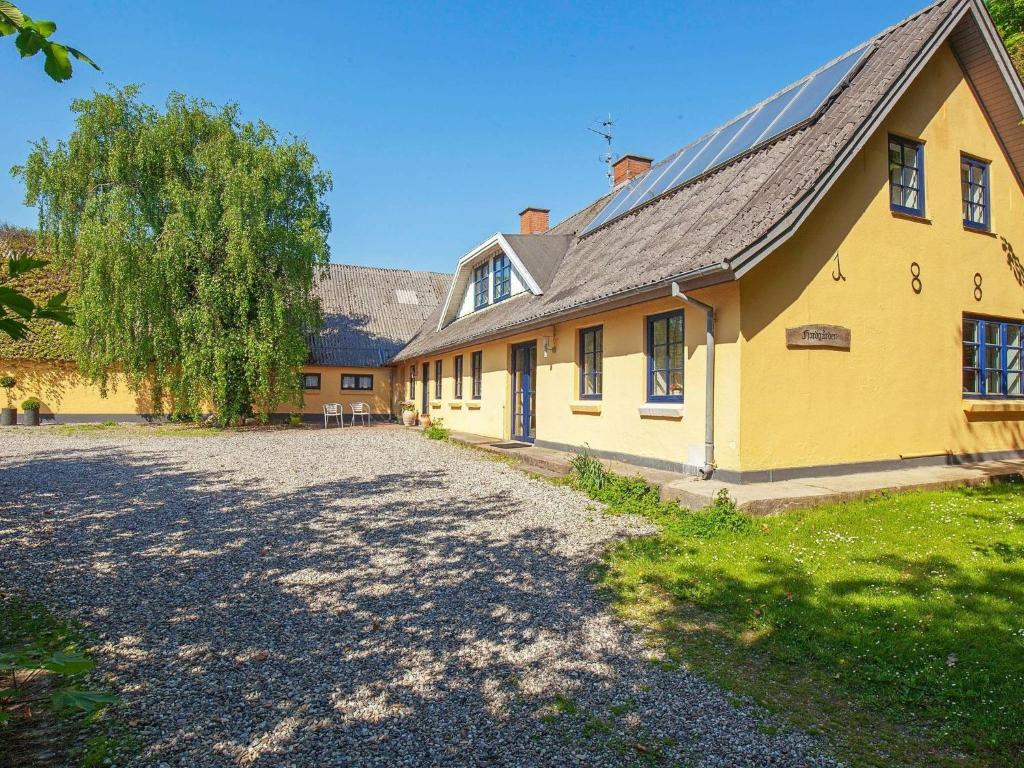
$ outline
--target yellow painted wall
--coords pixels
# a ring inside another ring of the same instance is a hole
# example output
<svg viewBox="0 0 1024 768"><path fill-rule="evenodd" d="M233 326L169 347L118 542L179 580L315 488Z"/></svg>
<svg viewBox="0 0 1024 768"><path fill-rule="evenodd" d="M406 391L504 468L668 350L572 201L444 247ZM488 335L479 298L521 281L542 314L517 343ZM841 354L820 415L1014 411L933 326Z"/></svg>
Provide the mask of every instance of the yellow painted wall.
<svg viewBox="0 0 1024 768"><path fill-rule="evenodd" d="M391 380L392 368L348 368L328 366L305 366L302 373L319 373L321 377L321 387L319 391L313 390L305 390L303 412L307 414L320 414L324 403L342 403L346 414L351 414L350 405L355 402L364 402L368 404L372 413L386 415L395 412L392 402ZM373 375L373 391L341 390L342 374ZM282 408L282 412L293 412L288 408Z"/></svg>
<svg viewBox="0 0 1024 768"><path fill-rule="evenodd" d="M118 416L129 416L152 413L152 407L148 400L136 396L128 387L123 377L114 375L106 398L101 397L99 390L83 378L72 363L50 361L0 360L0 375L12 375L18 382L12 390L11 404L19 409L22 401L29 397L37 397L42 403L40 413L43 417L58 414L88 414Z"/></svg>
<svg viewBox="0 0 1024 768"><path fill-rule="evenodd" d="M741 279L741 464L745 470L869 461L948 452L956 454L1024 448L1022 412L967 415L961 393L961 326L963 312L1024 319L1024 274L1017 257L1024 258L1024 196L952 53L947 47L938 53L795 237ZM894 216L889 207L887 142L890 132L924 141L926 221ZM992 235L968 231L961 224L960 152L990 160ZM852 329L851 351L786 349L785 328L811 323L838 324ZM921 292L912 291L911 263L920 266ZM981 300L975 300L975 272L981 276ZM844 280L833 279L837 252Z"/></svg>
<svg viewBox="0 0 1024 768"><path fill-rule="evenodd" d="M122 376L114 376L106 398L101 397L99 390L83 378L73 363L20 360L0 360L0 375L13 375L19 384L12 390L12 404L20 409L20 403L31 395L42 401L41 416L62 415L131 416L152 414L154 410L149 401L132 393ZM391 368L372 368L368 369L308 366L303 372L321 373L321 390L305 392L303 412L309 414L321 414L324 402L341 402L345 407L346 414L350 413L350 404L359 401L368 403L373 414L390 414L396 410L392 405ZM372 374L374 378L374 391L341 391L341 377L343 373ZM292 412L291 407L283 406L280 412Z"/></svg>
<svg viewBox="0 0 1024 768"><path fill-rule="evenodd" d="M704 423L705 321L703 312L685 308L686 354L682 418L643 417L638 410L646 401L647 365L645 347L646 317L684 306L676 299L666 298L602 313L480 345L454 350L430 358L430 414L455 430L508 440L511 430L511 348L520 341L538 341L536 439L540 442L564 444L682 464L703 464ZM738 339L739 317L735 284L698 291L695 296L722 308L718 320L716 428L719 466L736 468L738 460ZM579 329L603 325L603 396L600 402L579 400ZM471 399L471 353L483 350L482 398L475 405ZM407 364L399 370L404 393L421 409L423 358L417 360L417 383L414 395L409 394ZM460 353L464 359L463 401L454 398L454 357ZM434 361L443 360L442 398L434 398ZM554 348L545 359L543 352L545 337L554 337ZM597 406L599 413L585 412Z"/></svg>

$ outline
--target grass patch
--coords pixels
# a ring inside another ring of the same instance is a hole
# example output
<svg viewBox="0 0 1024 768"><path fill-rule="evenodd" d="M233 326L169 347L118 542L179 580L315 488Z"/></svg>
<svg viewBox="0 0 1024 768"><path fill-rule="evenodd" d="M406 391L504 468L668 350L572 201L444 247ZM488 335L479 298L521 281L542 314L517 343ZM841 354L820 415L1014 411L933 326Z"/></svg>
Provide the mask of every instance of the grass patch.
<svg viewBox="0 0 1024 768"><path fill-rule="evenodd" d="M447 440L450 436L450 430L443 425L442 419L433 419L431 424L423 429L423 435L429 439L438 440Z"/></svg>
<svg viewBox="0 0 1024 768"><path fill-rule="evenodd" d="M46 428L45 434L56 434L71 437L81 436L108 435L114 437L206 437L226 434L229 430L204 425L187 423L137 424L120 424L110 421L99 423L64 424Z"/></svg>
<svg viewBox="0 0 1024 768"><path fill-rule="evenodd" d="M1024 571L1024 487L1017 485L891 495L756 520L737 515L725 499L696 514L663 502L642 482L597 472L584 456L573 471L572 484L609 505L611 511L641 514L662 525L659 535L622 542L610 551L597 575L621 615L654 629L669 658L684 661L737 693L748 695L808 731L825 737L851 765L960 766L1006 766L1018 762L1024 746Z"/></svg>
<svg viewBox="0 0 1024 768"><path fill-rule="evenodd" d="M0 745L0 766L48 765L107 766L124 765L138 751L135 739L107 709L116 698L98 687L87 676L94 665L85 650L85 635L77 624L60 618L42 606L9 595L0 597Z"/></svg>

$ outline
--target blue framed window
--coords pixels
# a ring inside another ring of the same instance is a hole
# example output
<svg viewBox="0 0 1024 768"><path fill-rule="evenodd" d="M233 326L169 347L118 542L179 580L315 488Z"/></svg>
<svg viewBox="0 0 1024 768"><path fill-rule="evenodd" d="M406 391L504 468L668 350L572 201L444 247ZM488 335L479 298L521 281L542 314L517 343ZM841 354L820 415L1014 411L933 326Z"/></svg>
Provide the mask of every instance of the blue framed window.
<svg viewBox="0 0 1024 768"><path fill-rule="evenodd" d="M990 226L989 185L989 163L966 156L961 156L961 178L963 221L964 226L976 229L988 230Z"/></svg>
<svg viewBox="0 0 1024 768"><path fill-rule="evenodd" d="M919 216L924 216L924 182L923 145L919 142L890 135L888 145L889 151L890 206L893 211Z"/></svg>
<svg viewBox="0 0 1024 768"><path fill-rule="evenodd" d="M472 398L477 400L481 399L482 383L482 351L472 352L471 361Z"/></svg>
<svg viewBox="0 0 1024 768"><path fill-rule="evenodd" d="M602 399L603 345L603 326L596 326L582 329L579 337L580 371L580 390L579 395L581 399Z"/></svg>
<svg viewBox="0 0 1024 768"><path fill-rule="evenodd" d="M493 302L498 302L509 297L511 293L511 268L509 260L505 254L500 254L493 259Z"/></svg>
<svg viewBox="0 0 1024 768"><path fill-rule="evenodd" d="M684 315L682 309L653 316L647 317L647 336L648 370L647 395L650 402L683 402L685 345L684 334Z"/></svg>
<svg viewBox="0 0 1024 768"><path fill-rule="evenodd" d="M487 262L475 268L473 272L474 308L480 309L488 305L489 268L491 263Z"/></svg>
<svg viewBox="0 0 1024 768"><path fill-rule="evenodd" d="M442 375L443 371L442 364L442 360L436 360L434 368L434 375L435 383L434 381L435 394L434 392L435 399L440 400L442 397Z"/></svg>
<svg viewBox="0 0 1024 768"><path fill-rule="evenodd" d="M963 322L963 360L962 393L965 398L1024 398L1024 321L965 316Z"/></svg>
<svg viewBox="0 0 1024 768"><path fill-rule="evenodd" d="M454 380L454 397L457 399L463 399L463 355L459 355L454 358L453 370Z"/></svg>
<svg viewBox="0 0 1024 768"><path fill-rule="evenodd" d="M373 390L373 375L342 374L341 379L341 390L348 390L369 391Z"/></svg>

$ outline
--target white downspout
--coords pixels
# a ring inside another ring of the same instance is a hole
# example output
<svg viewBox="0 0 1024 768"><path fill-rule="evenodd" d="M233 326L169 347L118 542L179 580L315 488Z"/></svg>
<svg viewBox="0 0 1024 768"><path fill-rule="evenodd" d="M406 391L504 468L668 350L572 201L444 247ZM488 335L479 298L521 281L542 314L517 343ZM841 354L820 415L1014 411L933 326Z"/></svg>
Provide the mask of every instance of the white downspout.
<svg viewBox="0 0 1024 768"><path fill-rule="evenodd" d="M685 303L704 310L706 317L706 359L705 428L705 462L700 471L700 477L705 480L710 479L715 469L714 416L714 378L715 356L714 317L714 307L693 298L682 291L677 282L672 282L671 287L672 296Z"/></svg>

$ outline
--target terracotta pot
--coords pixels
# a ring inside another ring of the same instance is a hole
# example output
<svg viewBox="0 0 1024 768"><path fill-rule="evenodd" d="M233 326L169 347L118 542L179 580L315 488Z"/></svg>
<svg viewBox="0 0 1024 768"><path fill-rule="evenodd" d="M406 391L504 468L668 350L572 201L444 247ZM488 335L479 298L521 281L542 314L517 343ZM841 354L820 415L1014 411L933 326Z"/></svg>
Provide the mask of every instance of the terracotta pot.
<svg viewBox="0 0 1024 768"><path fill-rule="evenodd" d="M411 426L415 425L416 421L416 412L413 410L403 410L402 415L402 421L405 426Z"/></svg>
<svg viewBox="0 0 1024 768"><path fill-rule="evenodd" d="M38 409L32 409L24 411L23 423L27 426L39 426L40 422L40 413Z"/></svg>
<svg viewBox="0 0 1024 768"><path fill-rule="evenodd" d="M17 408L3 408L0 412L0 426L12 426L17 424Z"/></svg>
<svg viewBox="0 0 1024 768"><path fill-rule="evenodd" d="M420 423L425 429L431 426L432 421L431 417L429 413L425 413L420 416Z"/></svg>

